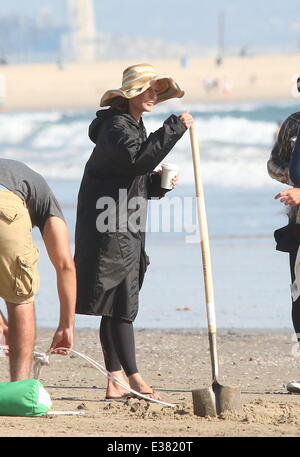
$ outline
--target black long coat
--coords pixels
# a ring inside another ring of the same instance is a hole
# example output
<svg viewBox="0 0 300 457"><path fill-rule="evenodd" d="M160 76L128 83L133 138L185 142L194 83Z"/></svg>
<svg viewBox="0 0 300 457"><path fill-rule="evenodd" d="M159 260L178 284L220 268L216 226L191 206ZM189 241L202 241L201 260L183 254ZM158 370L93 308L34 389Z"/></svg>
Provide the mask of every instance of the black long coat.
<svg viewBox="0 0 300 457"><path fill-rule="evenodd" d="M161 197L167 192L160 188L160 175L152 170L160 163L186 131L186 127L175 115L171 115L158 130L147 137L142 120L138 123L130 114L111 109L97 111L97 116L90 126L89 136L96 145L86 165L78 196L77 216L75 236L75 262L77 274L77 299L76 310L77 314L100 315L119 317L133 321L138 311L138 296L146 269L149 262L144 249L145 243L145 233L140 219L146 221L147 207L147 199L154 197ZM139 213L132 206L133 199L137 198L145 203ZM137 224L133 227L128 221L137 214L142 217L136 219ZM126 229L124 225L124 215L127 216Z"/></svg>

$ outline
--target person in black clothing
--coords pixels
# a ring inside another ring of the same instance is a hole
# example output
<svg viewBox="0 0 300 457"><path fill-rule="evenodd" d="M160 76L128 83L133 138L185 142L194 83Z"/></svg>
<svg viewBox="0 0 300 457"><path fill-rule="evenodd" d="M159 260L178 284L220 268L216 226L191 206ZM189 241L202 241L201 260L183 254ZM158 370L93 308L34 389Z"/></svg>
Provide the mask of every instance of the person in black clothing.
<svg viewBox="0 0 300 457"><path fill-rule="evenodd" d="M295 280L295 263L300 241L300 237L297 238L297 232L300 233L300 215L299 211L300 199L300 137L298 133L300 126L300 111L290 115L281 125L278 135L267 164L268 172L271 177L284 184L289 185L289 188L278 193L275 198L289 208L288 213L289 225L285 228L280 229L274 233L279 240L277 244L277 249L289 252L291 280L293 285ZM296 335L300 336L300 297L292 301L292 319L294 328Z"/></svg>
<svg viewBox="0 0 300 457"><path fill-rule="evenodd" d="M149 260L145 252L145 223L147 211L147 199L160 198L165 195L167 189L161 189L161 173L153 171L170 151L194 121L189 113L184 113L179 116L171 115L157 131L147 136L142 119L142 113L151 111L156 103L175 97L182 97L184 93L172 78L158 75L152 66L147 64L139 64L126 69L123 74L123 84L120 89L107 91L101 99L100 106L108 106L108 109L99 110L96 117L90 126L89 135L95 147L86 165L78 196L77 218L75 236L75 262L77 274L77 296L76 313L102 316L100 327L100 337L106 368L115 379L125 383L122 373L123 367L131 389L155 399L159 399L158 395L152 390L139 373L136 363L133 324L138 311L139 292ZM118 399L128 392L113 379L109 378L105 398ZM140 206L139 217L136 217L137 201ZM173 186L178 182L175 178Z"/></svg>
<svg viewBox="0 0 300 457"><path fill-rule="evenodd" d="M277 250L289 253L289 257L291 281L292 311L292 320L295 333L298 343L300 343L300 254L299 245L300 247L300 133L300 112L295 112L289 116L282 124L279 131L278 136L267 165L270 176L282 183L289 185L289 188L278 193L275 198L288 207L288 225L275 231L276 248ZM286 384L287 390L291 392L300 393L300 381L293 381Z"/></svg>

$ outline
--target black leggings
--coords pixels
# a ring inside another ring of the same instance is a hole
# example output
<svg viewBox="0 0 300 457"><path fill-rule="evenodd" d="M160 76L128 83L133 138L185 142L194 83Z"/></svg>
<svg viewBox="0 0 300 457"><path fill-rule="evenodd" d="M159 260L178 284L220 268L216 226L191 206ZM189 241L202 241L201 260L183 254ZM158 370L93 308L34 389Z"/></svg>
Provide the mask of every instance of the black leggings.
<svg viewBox="0 0 300 457"><path fill-rule="evenodd" d="M300 295L297 300L292 303L292 320L295 332L297 335L299 343L300 341ZM290 266L292 283L294 282L295 278L294 270L295 262L297 254L297 251L290 253Z"/></svg>
<svg viewBox="0 0 300 457"><path fill-rule="evenodd" d="M134 332L132 322L127 320L105 316L102 316L99 333L106 369L110 372L119 371L123 367L126 374L128 376L138 372L136 362Z"/></svg>

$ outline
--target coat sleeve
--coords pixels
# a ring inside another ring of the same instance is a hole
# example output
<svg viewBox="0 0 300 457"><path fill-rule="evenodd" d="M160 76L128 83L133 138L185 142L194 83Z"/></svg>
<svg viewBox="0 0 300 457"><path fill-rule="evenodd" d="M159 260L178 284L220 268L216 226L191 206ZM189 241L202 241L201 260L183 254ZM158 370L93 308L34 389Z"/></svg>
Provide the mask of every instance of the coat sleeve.
<svg viewBox="0 0 300 457"><path fill-rule="evenodd" d="M148 174L147 179L147 183L148 199L155 198L159 198L159 199L165 196L165 194L171 190L161 188L161 178L160 174L156 172L153 172Z"/></svg>
<svg viewBox="0 0 300 457"><path fill-rule="evenodd" d="M108 171L112 173L124 176L140 176L152 172L156 166L160 163L186 131L185 125L181 122L177 116L171 115L158 130L150 134L146 140L141 143L137 132L133 131L126 122L120 119L108 127L105 137L105 145L108 152L107 163Z"/></svg>

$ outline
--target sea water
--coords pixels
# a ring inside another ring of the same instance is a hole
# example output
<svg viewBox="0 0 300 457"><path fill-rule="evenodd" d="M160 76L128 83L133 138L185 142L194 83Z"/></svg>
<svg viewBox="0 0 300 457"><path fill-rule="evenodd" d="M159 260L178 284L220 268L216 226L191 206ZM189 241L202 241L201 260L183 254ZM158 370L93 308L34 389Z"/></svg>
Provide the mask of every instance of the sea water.
<svg viewBox="0 0 300 457"><path fill-rule="evenodd" d="M292 102L212 105L198 104L188 106L180 101L172 101L156 107L155 111L144 116L144 122L148 133L155 131L170 114L189 110L195 119L200 147L202 175L209 234L215 302L218 328L292 328L288 255L275 250L273 231L286 224L287 218L282 204L273 199L276 194L287 187L268 177L266 166L279 123L299 107ZM201 251L197 223L192 156L189 137L187 132L168 155L168 161L178 164L180 171L180 184L162 200L149 202L146 249L151 261L140 296L140 310L134 326L142 328L203 328L207 327ZM77 195L84 166L94 146L88 138L88 126L96 113L86 110L62 110L64 111L2 113L0 125L1 156L22 161L45 177L61 204L70 230L72 251L74 251L74 235ZM34 229L34 240L40 250L39 269L41 277L41 287L36 299L37 322L40 327L57 327L59 313L55 272L46 253L39 231ZM77 316L76 327L99 327L99 317ZM160 218L157 225L157 213Z"/></svg>

